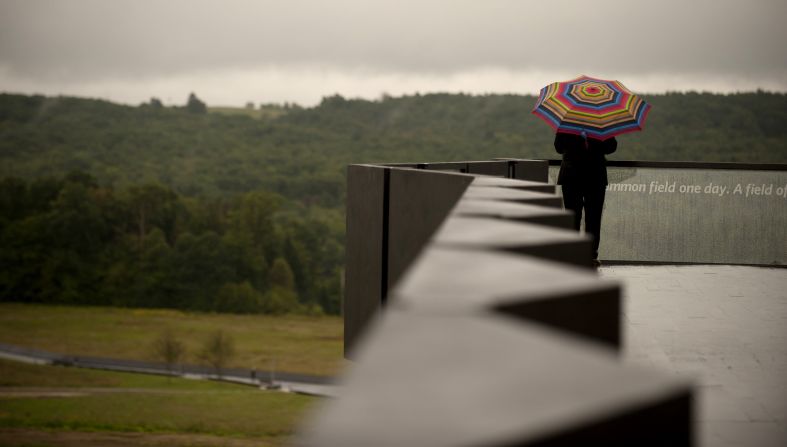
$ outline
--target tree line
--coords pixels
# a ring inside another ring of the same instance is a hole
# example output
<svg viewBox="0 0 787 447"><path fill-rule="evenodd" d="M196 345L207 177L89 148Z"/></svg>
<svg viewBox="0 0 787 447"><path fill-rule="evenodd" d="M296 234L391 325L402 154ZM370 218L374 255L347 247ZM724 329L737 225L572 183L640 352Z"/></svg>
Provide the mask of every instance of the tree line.
<svg viewBox="0 0 787 447"><path fill-rule="evenodd" d="M341 271L343 260L341 216L328 210L321 212L287 209L282 197L274 193L258 190L223 198L191 198L181 196L168 187L157 183L144 183L120 190L100 185L96 178L84 172L73 172L61 178L43 178L27 181L16 176L0 180L0 300L66 304L169 308L204 311L248 313L339 313Z"/></svg>
<svg viewBox="0 0 787 447"><path fill-rule="evenodd" d="M502 157L555 158L552 130L530 113L536 98L528 95L421 94L366 100L330 96L314 107L279 107L267 103L259 113L209 107L192 92L183 106L165 106L156 98L134 107L93 99L0 94L0 300L151 307L240 312L339 312L344 235L345 166L352 163L456 161ZM623 160L787 163L787 94L758 91L726 95L691 92L644 96L653 106L644 131L619 137L619 150L609 158Z"/></svg>
<svg viewBox="0 0 787 447"><path fill-rule="evenodd" d="M329 96L316 107L280 109L254 117L248 114L215 113L192 93L183 107L166 107L156 100L132 107L91 99L0 94L0 176L18 175L27 178L62 175L75 169L91 173L103 183L123 187L153 181L164 184L183 196L222 196L263 189L308 206L342 208L345 194L344 169L350 163L452 161L501 157L534 158L558 158L552 145L553 130L530 113L537 98L526 95L469 95L436 93L366 100ZM787 163L787 94L758 92L723 95L691 92L644 96L653 106L644 131L619 137L619 148L612 158L622 160Z"/></svg>

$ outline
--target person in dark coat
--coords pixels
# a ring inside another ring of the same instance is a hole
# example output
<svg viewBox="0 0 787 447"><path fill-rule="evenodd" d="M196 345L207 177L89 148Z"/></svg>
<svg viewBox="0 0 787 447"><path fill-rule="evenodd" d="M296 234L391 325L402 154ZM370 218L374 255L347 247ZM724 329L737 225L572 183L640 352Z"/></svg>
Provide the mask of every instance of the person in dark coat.
<svg viewBox="0 0 787 447"><path fill-rule="evenodd" d="M605 196L606 187L608 183L605 156L616 151L618 143L614 137L602 141L597 139L579 135L557 132L554 142L554 146L557 152L562 155L562 161L558 177L557 183L562 189L564 207L575 212L574 229L579 230L584 208L585 222L585 231L593 237L593 262L595 266L599 266L598 255L600 239L601 220Z"/></svg>

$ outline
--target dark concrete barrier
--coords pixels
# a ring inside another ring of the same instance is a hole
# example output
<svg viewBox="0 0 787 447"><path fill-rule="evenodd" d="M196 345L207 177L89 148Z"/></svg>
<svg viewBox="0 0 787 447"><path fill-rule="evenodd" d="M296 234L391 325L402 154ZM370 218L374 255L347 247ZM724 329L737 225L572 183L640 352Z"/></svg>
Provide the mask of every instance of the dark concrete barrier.
<svg viewBox="0 0 787 447"><path fill-rule="evenodd" d="M344 334L345 351L361 333L370 319L379 310L382 293L387 284L383 270L387 242L384 237L387 232L387 185L390 169L369 165L350 165L347 174L347 198L346 225L345 294L343 304Z"/></svg>
<svg viewBox="0 0 787 447"><path fill-rule="evenodd" d="M359 347L356 362L343 378L341 396L324 402L294 441L301 446L385 447L416 446L532 446L577 445L692 445L690 387L685 381L621 364L613 352L545 328L492 315L424 315L390 309Z"/></svg>
<svg viewBox="0 0 787 447"><path fill-rule="evenodd" d="M348 168L347 265L345 303L345 351L354 362L342 379L340 396L324 403L298 434L295 444L307 446L393 446L636 445L692 445L692 392L688 383L664 375L623 365L616 356L621 344L621 298L618 284L601 280L587 267L590 262L590 240L564 228L571 214L561 210L559 196L509 185L469 186L481 177L468 172L479 169L494 172L506 165L508 178L516 176L519 165L547 169L547 164L508 160L506 164L470 162L437 165L454 173L431 170L436 164L417 164L417 169L355 165ZM531 171L529 177L547 177Z"/></svg>
<svg viewBox="0 0 787 447"><path fill-rule="evenodd" d="M414 259L451 210L456 202L473 179L471 176L404 168L388 168L369 165L351 165L348 169L346 265L345 270L345 298L343 304L345 354L350 351L354 342L387 299L387 292Z"/></svg>
<svg viewBox="0 0 787 447"><path fill-rule="evenodd" d="M557 208L511 202L479 199L461 199L452 211L453 215L463 216L495 218L516 222L527 222L559 228L568 229L573 229L573 213Z"/></svg>
<svg viewBox="0 0 787 447"><path fill-rule="evenodd" d="M549 162L548 160L529 160L510 158L500 158L499 160L508 162L511 167L511 172L508 177L516 179L536 181L545 183L548 182L549 176L548 172Z"/></svg>
<svg viewBox="0 0 787 447"><path fill-rule="evenodd" d="M470 164L480 171L507 170L512 162L498 161L494 162L465 162L420 164L418 169L409 168L413 163L392 166L352 165L348 167L347 200L347 233L345 279L345 293L343 305L345 354L349 353L354 342L387 299L387 292L414 259L462 196L473 198L549 206L558 209L562 203L556 195L544 191L555 187L541 183L501 178L489 178L460 174L459 170L466 172ZM532 243L527 252L536 253L542 246ZM468 191L468 186L476 182L482 185ZM566 258L558 249L554 254ZM540 219L531 213L531 220ZM551 220L546 216L541 216L541 220ZM454 169L457 173L447 172Z"/></svg>
<svg viewBox="0 0 787 447"><path fill-rule="evenodd" d="M501 158L489 161L470 161L426 163L396 163L380 165L389 167L406 168L414 168L428 170L438 170L454 172L488 175L547 183L549 160L532 160L509 158Z"/></svg>
<svg viewBox="0 0 787 447"><path fill-rule="evenodd" d="M554 194L555 194L557 186L540 182L488 176L478 176L472 181L472 186L503 187Z"/></svg>
<svg viewBox="0 0 787 447"><path fill-rule="evenodd" d="M491 187L473 186L471 185L463 196L464 198L471 199L496 200L520 203L528 203L558 208L562 208L562 199L554 194L524 190L520 190L504 187Z"/></svg>
<svg viewBox="0 0 787 447"><path fill-rule="evenodd" d="M392 169L390 176L390 196L388 206L388 290L392 287L404 271L408 267L443 221L470 184L473 178L469 176L410 169Z"/></svg>
<svg viewBox="0 0 787 447"><path fill-rule="evenodd" d="M535 256L591 269L592 243L590 238L580 235L575 231L549 227L521 222L510 222L502 220L477 217L452 216L445 220L432 239L432 244L436 246L475 249L492 249Z"/></svg>
<svg viewBox="0 0 787 447"><path fill-rule="evenodd" d="M389 306L413 313L442 316L475 314L497 312L550 326L620 349L622 341L620 322L621 305L620 288L616 282L600 280L594 272L528 256L516 256L486 250L470 251L431 244L417 260L392 294Z"/></svg>
<svg viewBox="0 0 787 447"><path fill-rule="evenodd" d="M478 174L503 177L507 177L509 174L509 164L505 161L471 161L467 163L468 167L466 172L472 174Z"/></svg>

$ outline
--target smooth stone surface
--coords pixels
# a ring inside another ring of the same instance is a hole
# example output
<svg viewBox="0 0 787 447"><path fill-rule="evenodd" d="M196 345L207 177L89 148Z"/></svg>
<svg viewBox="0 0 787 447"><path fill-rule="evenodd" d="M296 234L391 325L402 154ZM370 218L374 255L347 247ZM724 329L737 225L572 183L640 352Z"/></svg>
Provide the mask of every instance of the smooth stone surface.
<svg viewBox="0 0 787 447"><path fill-rule="evenodd" d="M467 173L467 162L465 161L460 162L441 162L429 163L421 164L425 170L440 171L449 171Z"/></svg>
<svg viewBox="0 0 787 447"><path fill-rule="evenodd" d="M499 177L479 176L474 178L471 186L476 187L503 187L521 190L526 190L554 194L556 190L556 186L541 182L505 178Z"/></svg>
<svg viewBox="0 0 787 447"><path fill-rule="evenodd" d="M617 349L621 343L621 302L619 285L615 282L600 280L595 272L527 256L436 247L429 247L419 257L401 280L399 285L392 293L390 305L407 312L436 315L458 315L478 313L499 312L547 325Z"/></svg>
<svg viewBox="0 0 787 447"><path fill-rule="evenodd" d="M548 182L549 178L549 164L548 160L535 160L511 158L496 158L496 160L501 160L515 163L514 168L514 173L513 178L527 180L542 182Z"/></svg>
<svg viewBox="0 0 787 447"><path fill-rule="evenodd" d="M346 356L351 349L355 340L364 329L367 323L375 313L379 312L380 307L382 280L383 208L383 197L385 168L368 165L350 165L347 172L346 227L345 282L344 299L342 304L344 324L344 351Z"/></svg>
<svg viewBox="0 0 787 447"><path fill-rule="evenodd" d="M485 217L514 221L527 222L570 230L573 229L573 212L555 208L524 203L479 199L461 199L452 210L452 214L460 216Z"/></svg>
<svg viewBox="0 0 787 447"><path fill-rule="evenodd" d="M636 445L642 443L665 445L691 445L689 418L691 409L690 390L687 383L669 376L621 364L611 351L532 325L495 316L443 317L415 315L389 310L359 346L358 359L344 378L341 397L323 402L294 443L303 446L433 446L590 445Z"/></svg>
<svg viewBox="0 0 787 447"><path fill-rule="evenodd" d="M553 194L531 191L518 190L510 188L498 187L483 187L470 185L462 198L476 199L510 201L522 203L527 203L558 208L562 208L562 199L558 196Z"/></svg>
<svg viewBox="0 0 787 447"><path fill-rule="evenodd" d="M509 222L498 219L474 217L466 217L451 215L436 232L431 241L438 246L481 249L495 249L530 255L589 268L591 264L591 239L572 230L566 230L521 222Z"/></svg>
<svg viewBox="0 0 787 447"><path fill-rule="evenodd" d="M696 424L700 446L709 447L761 446L766 447L779 447L787 445L787 311L787 269L744 266L710 265L672 266L604 266L599 271L601 277L622 282L625 286L623 315L625 339L624 361L681 377L690 377L696 381Z"/></svg>
<svg viewBox="0 0 787 447"><path fill-rule="evenodd" d="M375 166L387 167L406 168L416 168L418 167L418 163L387 163L385 164L380 164Z"/></svg>
<svg viewBox="0 0 787 447"><path fill-rule="evenodd" d="M504 161L467 161L467 173L474 174L480 174L507 177L509 168L508 162Z"/></svg>
<svg viewBox="0 0 787 447"><path fill-rule="evenodd" d="M453 174L436 171L393 168L390 174L389 228L388 239L388 289L392 288L401 275L423 248L460 198L472 180L471 176Z"/></svg>

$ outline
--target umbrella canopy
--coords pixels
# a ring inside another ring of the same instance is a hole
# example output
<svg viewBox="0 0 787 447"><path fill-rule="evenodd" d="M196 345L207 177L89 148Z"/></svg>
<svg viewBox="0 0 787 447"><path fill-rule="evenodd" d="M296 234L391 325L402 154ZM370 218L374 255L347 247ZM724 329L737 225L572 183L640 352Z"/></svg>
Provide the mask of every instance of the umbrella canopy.
<svg viewBox="0 0 787 447"><path fill-rule="evenodd" d="M642 129L650 107L642 98L630 91L618 81L597 79L583 75L573 80L553 83L541 89L540 95L532 112L541 118L557 132L578 134L602 140L625 133Z"/></svg>

